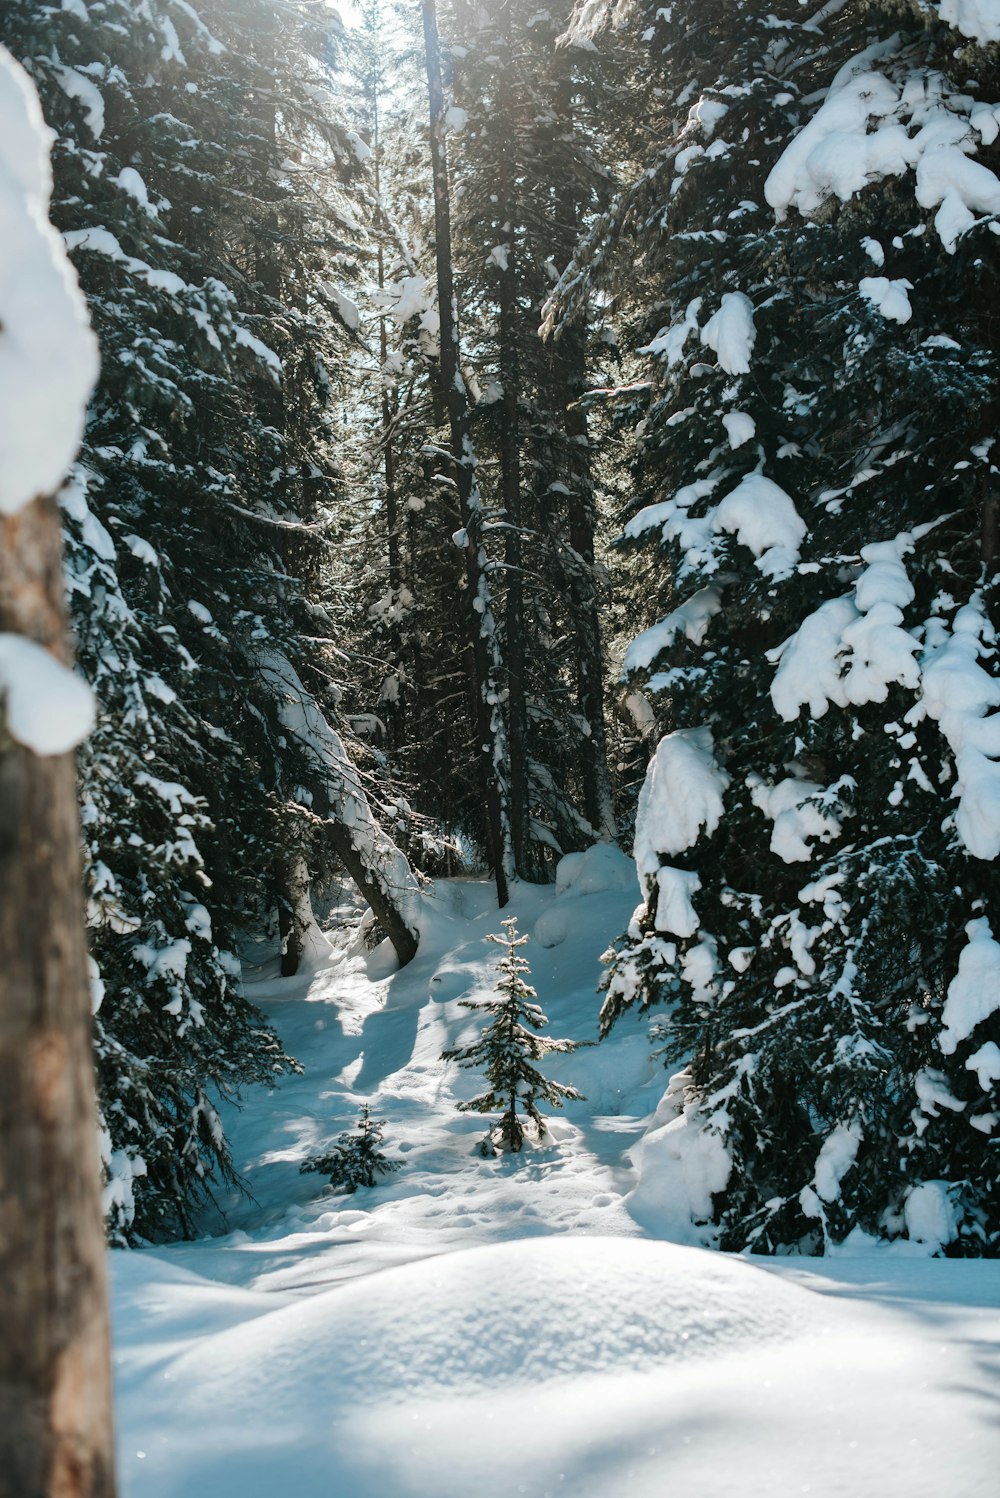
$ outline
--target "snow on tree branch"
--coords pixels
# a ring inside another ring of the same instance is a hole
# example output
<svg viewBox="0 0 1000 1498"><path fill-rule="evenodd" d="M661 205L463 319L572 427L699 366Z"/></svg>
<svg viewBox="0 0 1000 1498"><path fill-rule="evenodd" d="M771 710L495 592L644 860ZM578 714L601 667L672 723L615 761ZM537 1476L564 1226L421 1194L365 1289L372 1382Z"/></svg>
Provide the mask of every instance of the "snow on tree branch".
<svg viewBox="0 0 1000 1498"><path fill-rule="evenodd" d="M76 453L82 435L86 405L98 371L97 344L88 322L85 305L59 235L47 221L52 181L49 159L49 136L29 77L4 49L0 48L0 365L0 512L12 514L37 496L55 493Z"/></svg>
<svg viewBox="0 0 1000 1498"><path fill-rule="evenodd" d="M0 514L14 515L33 500L57 491L80 444L87 402L98 371L97 345L64 245L47 218L52 183L49 156L49 137L31 81L6 50L0 47ZM95 717L92 695L84 683L39 644L17 633L0 632L0 695L4 702L7 731L20 743L40 754L59 754L73 748L90 732Z"/></svg>

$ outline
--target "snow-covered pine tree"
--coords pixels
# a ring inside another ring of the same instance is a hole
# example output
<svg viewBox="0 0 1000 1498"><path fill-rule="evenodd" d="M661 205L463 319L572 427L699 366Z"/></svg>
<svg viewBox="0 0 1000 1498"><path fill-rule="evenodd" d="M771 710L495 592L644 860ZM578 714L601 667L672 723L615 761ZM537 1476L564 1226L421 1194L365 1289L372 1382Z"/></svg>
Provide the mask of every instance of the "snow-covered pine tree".
<svg viewBox="0 0 1000 1498"><path fill-rule="evenodd" d="M501 908L508 903L510 882L517 872L512 830L510 737L504 705L503 660L495 609L492 570L488 553L483 499L477 472L478 464L470 429L473 402L462 364L451 223L451 200L447 140L451 108L446 95L436 0L421 0L429 110L429 138L434 209L440 387L439 397L447 422L452 472L443 476L454 485L462 524L453 536L465 562L465 603L470 645L474 721L491 862Z"/></svg>
<svg viewBox="0 0 1000 1498"><path fill-rule="evenodd" d="M93 951L100 971L97 1034L108 1144L110 1223L116 1236L186 1231L214 1172L230 1165L213 1098L288 1065L272 1035L239 992L234 927L267 911L280 873L304 852L332 860L283 765L282 707L259 670L263 642L294 652L297 637L318 632L301 580L316 584L317 527L332 474L328 413L338 325L326 304L304 304L299 289L347 255L330 226L345 219L338 181L359 151L321 103L324 64L293 5L211 10L166 1L41 8L19 2L5 8L0 31L33 72L57 135L55 212L79 265L102 345L103 369L78 476L65 497L73 603L83 669L97 687L102 716L82 764ZM310 687L327 692L323 647L316 645ZM326 177L322 195L312 189L319 164ZM279 246L283 270L268 279Z"/></svg>
<svg viewBox="0 0 1000 1498"><path fill-rule="evenodd" d="M854 4L804 17L798 7L733 3L702 12L646 9L647 37L660 66L666 149L606 222L612 239L634 228L643 254L618 275L650 298L632 325L652 382L641 396L637 499L625 540L645 552L656 581L634 605L639 632L626 658L627 681L651 702L661 734L640 801L635 850L645 899L611 963L603 1021L606 1029L630 1006L664 1005L667 1056L691 1063L685 1127L716 1133L732 1164L715 1212L723 1246L817 1251L853 1231L916 1238L953 1252L989 1252L1000 1239L997 1169L990 1137L997 1121L997 947L989 924L999 847L993 414L998 366L993 306L1000 185L983 158L997 134L998 48L980 12ZM576 271L592 274L610 236L595 234Z"/></svg>
<svg viewBox="0 0 1000 1498"><path fill-rule="evenodd" d="M458 3L450 11L454 51L456 238L460 248L462 298L472 329L468 342L481 390L472 419L490 517L487 528L499 596L510 747L512 828L518 870L524 877L543 877L553 855L614 833L604 720L601 615L604 599L595 558L596 518L586 417L576 404L585 383L586 328L575 327L559 345L543 345L538 335L542 305L569 256L581 224L607 192L609 173L598 161L604 142L594 125L609 88L591 54L555 46L569 7L546 10L515 0L488 8Z"/></svg>
<svg viewBox="0 0 1000 1498"><path fill-rule="evenodd" d="M299 1173L316 1172L328 1175L330 1185L347 1193L353 1193L360 1186L372 1188L378 1184L380 1179L400 1169L402 1162L388 1158L381 1150L384 1134L384 1121L372 1118L369 1105L365 1103L362 1107L355 1129L341 1134L332 1149L310 1157L301 1164Z"/></svg>
<svg viewBox="0 0 1000 1498"><path fill-rule="evenodd" d="M495 990L498 997L485 1000L460 1000L462 1007L492 1015L492 1021L475 1043L443 1052L442 1060L455 1060L463 1068L483 1071L488 1086L485 1092L459 1104L460 1111L503 1112L500 1124L489 1128L484 1149L489 1153L495 1140L505 1151L520 1152L525 1132L518 1114L521 1109L533 1123L539 1139L545 1138L545 1121L538 1108L539 1101L555 1107L582 1096L576 1088L548 1079L533 1063L550 1054L572 1052L577 1043L540 1035L548 1020L535 1000L538 993L524 980L530 972L530 963L518 953L530 937L518 934L515 916L502 921L503 934L493 933L484 938L505 948L497 965L499 974Z"/></svg>

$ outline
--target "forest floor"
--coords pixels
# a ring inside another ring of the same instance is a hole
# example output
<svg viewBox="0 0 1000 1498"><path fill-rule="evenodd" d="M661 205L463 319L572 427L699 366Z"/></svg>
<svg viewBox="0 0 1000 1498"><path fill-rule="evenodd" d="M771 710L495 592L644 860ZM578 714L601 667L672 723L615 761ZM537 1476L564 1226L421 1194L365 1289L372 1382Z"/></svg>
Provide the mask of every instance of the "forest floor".
<svg viewBox="0 0 1000 1498"><path fill-rule="evenodd" d="M442 1049L471 1041L483 1021L457 1001L491 991L500 949L482 939L500 923L488 883L457 879L431 887L417 959L397 975L383 949L366 952L354 908L339 909L307 975L283 981L267 948L248 953L247 986L304 1070L224 1114L236 1161L253 1196L221 1199L224 1212L196 1242L112 1254L122 1498L663 1498L681 1492L705 1498L995 1498L1000 1460L1000 1262L936 1260L915 1244L895 1253L866 1245L822 1259L738 1259L701 1248L690 1215L719 1161L700 1161L662 1142L663 1067L651 1059L646 1024L625 1018L607 1043L552 1058L546 1070L588 1095L553 1118L549 1139L516 1156L480 1157L484 1118L455 1110L480 1078L439 1060ZM510 911L534 940L524 948L552 1036L595 1039L600 952L625 926L638 894L625 860L583 864L569 889L516 887ZM362 1102L385 1122L385 1152L405 1164L377 1188L336 1196L298 1165L354 1125Z"/></svg>

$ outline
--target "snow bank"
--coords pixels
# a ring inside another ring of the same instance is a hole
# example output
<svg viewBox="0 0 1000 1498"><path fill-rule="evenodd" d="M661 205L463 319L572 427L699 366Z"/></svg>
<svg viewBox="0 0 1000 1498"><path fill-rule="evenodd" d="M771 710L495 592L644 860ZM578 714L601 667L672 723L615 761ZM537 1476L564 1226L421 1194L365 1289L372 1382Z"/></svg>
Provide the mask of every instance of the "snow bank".
<svg viewBox="0 0 1000 1498"><path fill-rule="evenodd" d="M511 1242L466 1250L390 1270L285 1307L209 1339L196 1355L177 1358L172 1370L174 1390L193 1414L211 1410L213 1420L234 1409L276 1423L283 1411L297 1421L305 1411L361 1404L372 1398L432 1397L533 1385L553 1379L656 1367L677 1360L688 1361L792 1335L804 1322L804 1294L748 1266L678 1246L633 1240L555 1237Z"/></svg>
<svg viewBox="0 0 1000 1498"><path fill-rule="evenodd" d="M59 488L80 444L87 401L98 373L97 345L87 321L86 308L60 238L47 219L52 184L48 153L50 134L44 124L33 87L23 69L0 46L0 513L13 513L37 496L52 494Z"/></svg>
<svg viewBox="0 0 1000 1498"><path fill-rule="evenodd" d="M633 861L613 843L598 843L584 851L566 855L559 862L556 869L556 897L571 893L581 895L601 894L609 891L634 889L635 866Z"/></svg>
<svg viewBox="0 0 1000 1498"><path fill-rule="evenodd" d="M718 1233L708 1224L712 1214L712 1194L726 1188L733 1163L720 1135L712 1130L697 1103L685 1103L686 1072L677 1073L672 1079L647 1132L630 1152L638 1180L626 1203L638 1223L654 1236L685 1244L702 1245L714 1243Z"/></svg>
<svg viewBox="0 0 1000 1498"><path fill-rule="evenodd" d="M634 861L612 843L598 843L582 852L571 853L560 859L556 871L555 899L534 922L533 935L542 947L552 948L585 938L593 926L595 911L591 908L593 897L626 891L635 894L636 871Z"/></svg>
<svg viewBox="0 0 1000 1498"><path fill-rule="evenodd" d="M926 1245L930 1251L940 1251L957 1236L958 1226L955 1207L951 1199L946 1181L931 1180L923 1182L912 1188L905 1200L903 1207L904 1220L908 1236L912 1241Z"/></svg>

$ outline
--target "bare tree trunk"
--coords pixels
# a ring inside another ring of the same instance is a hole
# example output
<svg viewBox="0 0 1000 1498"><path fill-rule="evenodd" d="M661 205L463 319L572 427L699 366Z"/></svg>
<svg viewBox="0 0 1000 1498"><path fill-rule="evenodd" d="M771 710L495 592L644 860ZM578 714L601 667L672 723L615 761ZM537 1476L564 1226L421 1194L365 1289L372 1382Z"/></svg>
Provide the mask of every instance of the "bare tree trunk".
<svg viewBox="0 0 1000 1498"><path fill-rule="evenodd" d="M112 1498L115 1491L105 1264L91 1043L91 1024L74 764L72 754L41 757L11 739L0 704L0 1111L0 1498ZM68 661L58 512L52 500L37 500L14 516L0 518L0 631L22 634Z"/></svg>
<svg viewBox="0 0 1000 1498"><path fill-rule="evenodd" d="M482 506L475 474L475 458L468 430L469 400L460 365L458 327L453 275L449 193L444 120L444 95L435 0L422 0L422 7L430 117L430 136L435 214L435 240L440 326L441 379L450 427L452 448L465 537L464 546L470 627L476 687L476 726L498 903L501 908L509 902L508 882L514 873L508 788L509 754L502 708L501 673L491 596L482 553Z"/></svg>

